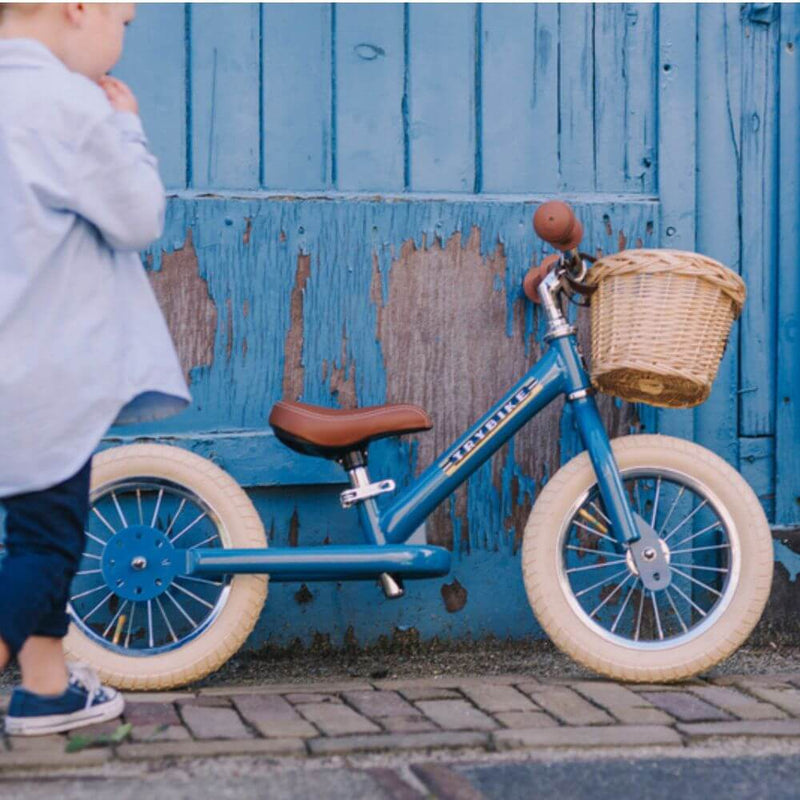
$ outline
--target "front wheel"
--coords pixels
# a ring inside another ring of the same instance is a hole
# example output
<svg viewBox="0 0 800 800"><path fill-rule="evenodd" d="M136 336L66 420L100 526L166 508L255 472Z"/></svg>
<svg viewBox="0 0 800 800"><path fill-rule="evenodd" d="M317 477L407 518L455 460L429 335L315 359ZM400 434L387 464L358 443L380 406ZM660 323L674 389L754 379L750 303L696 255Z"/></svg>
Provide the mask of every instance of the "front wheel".
<svg viewBox="0 0 800 800"><path fill-rule="evenodd" d="M222 665L235 653L253 629L266 597L266 575L194 576L183 573L188 551L195 548L265 548L266 540L262 522L247 495L227 473L208 460L178 447L146 444L115 447L94 457L92 467L91 505L82 560L70 590L69 610L72 620L64 645L68 658L90 663L109 685L132 690L165 689L198 680Z"/></svg>
<svg viewBox="0 0 800 800"><path fill-rule="evenodd" d="M610 678L634 682L674 681L691 677L726 658L743 643L760 618L770 592L774 558L771 533L759 501L747 482L722 459L697 444L657 434L618 438L611 443L631 507L657 531L671 570L671 584L657 592L645 589L627 550L616 543L587 453L582 453L559 470L543 489L526 524L522 556L525 588L537 618L555 644L578 662Z"/></svg>

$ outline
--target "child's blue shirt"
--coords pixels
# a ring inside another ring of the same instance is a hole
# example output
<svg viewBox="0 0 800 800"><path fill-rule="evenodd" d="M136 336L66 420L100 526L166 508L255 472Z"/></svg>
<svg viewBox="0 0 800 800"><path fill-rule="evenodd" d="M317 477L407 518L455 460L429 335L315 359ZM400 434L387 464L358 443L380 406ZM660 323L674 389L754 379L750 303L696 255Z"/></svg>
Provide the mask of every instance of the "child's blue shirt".
<svg viewBox="0 0 800 800"><path fill-rule="evenodd" d="M48 487L70 477L85 463L110 425L157 419L182 410L191 400L173 343L137 252L162 233L165 207L164 189L137 114L115 111L101 88L89 79L68 69L46 46L34 39L0 39L0 497Z"/></svg>

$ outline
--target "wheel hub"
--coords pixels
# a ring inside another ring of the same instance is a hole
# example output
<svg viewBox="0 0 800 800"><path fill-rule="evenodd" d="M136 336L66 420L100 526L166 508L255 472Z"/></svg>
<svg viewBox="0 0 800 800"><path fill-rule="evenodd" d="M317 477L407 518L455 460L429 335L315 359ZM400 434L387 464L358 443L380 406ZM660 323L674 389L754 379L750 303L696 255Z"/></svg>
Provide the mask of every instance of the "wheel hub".
<svg viewBox="0 0 800 800"><path fill-rule="evenodd" d="M638 577L639 573L634 560L633 554L629 548L626 553L626 563L631 572ZM659 546L668 565L670 563L671 553L669 547L663 539L659 539ZM642 556L645 561L652 562L656 557L656 551L652 548L647 548L642 552Z"/></svg>
<svg viewBox="0 0 800 800"><path fill-rule="evenodd" d="M135 602L152 600L165 592L169 587L175 575L180 572L180 559L176 549L161 531L146 525L135 525L117 532L108 542L102 554L101 567L103 576L107 584L119 597Z"/></svg>

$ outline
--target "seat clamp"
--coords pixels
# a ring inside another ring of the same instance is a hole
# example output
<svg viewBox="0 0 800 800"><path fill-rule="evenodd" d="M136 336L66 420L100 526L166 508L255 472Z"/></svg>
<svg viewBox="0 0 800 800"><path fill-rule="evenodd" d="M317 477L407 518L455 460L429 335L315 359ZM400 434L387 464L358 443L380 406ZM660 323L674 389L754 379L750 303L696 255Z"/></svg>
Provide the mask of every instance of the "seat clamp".
<svg viewBox="0 0 800 800"><path fill-rule="evenodd" d="M343 491L340 496L341 504L343 508L348 508L357 503L384 493L394 491L396 487L395 481L391 479L387 479L377 483L373 483Z"/></svg>

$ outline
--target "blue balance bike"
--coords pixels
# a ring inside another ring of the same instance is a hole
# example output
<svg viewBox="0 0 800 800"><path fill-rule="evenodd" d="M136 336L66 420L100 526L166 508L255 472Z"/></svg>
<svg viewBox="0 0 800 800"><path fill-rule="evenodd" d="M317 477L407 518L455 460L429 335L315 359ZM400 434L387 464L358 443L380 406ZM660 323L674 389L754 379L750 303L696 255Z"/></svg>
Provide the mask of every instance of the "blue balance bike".
<svg viewBox="0 0 800 800"><path fill-rule="evenodd" d="M534 222L538 235L561 252L526 276L525 294L539 302L547 321L547 352L494 406L401 492L390 479L373 481L367 472L367 451L371 440L431 429L432 423L423 408L403 404L344 410L284 401L275 404L269 420L277 438L298 452L336 461L348 474L351 486L341 494L341 503L357 516L364 544L268 548L264 526L248 496L230 476L208 460L180 448L147 443L114 447L95 456L85 552L72 586L69 607L73 622L65 644L69 657L94 665L108 684L127 689L164 689L198 680L226 662L244 642L260 616L269 581L376 581L387 598L401 598L405 581L448 575L452 553L418 539L427 516L538 412L562 394L572 408L585 451L564 465L541 490L525 527L521 557L525 589L539 623L559 648L594 671L621 681L675 681L710 668L742 644L759 619L769 594L773 567L772 537L759 501L745 480L721 458L694 443L661 435L628 436L609 441L594 398L594 390L563 307L565 298L586 287L592 259L577 250L583 230L567 205L553 201L538 208Z"/></svg>

